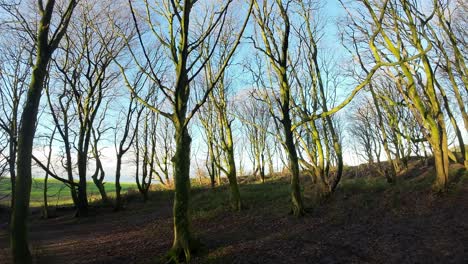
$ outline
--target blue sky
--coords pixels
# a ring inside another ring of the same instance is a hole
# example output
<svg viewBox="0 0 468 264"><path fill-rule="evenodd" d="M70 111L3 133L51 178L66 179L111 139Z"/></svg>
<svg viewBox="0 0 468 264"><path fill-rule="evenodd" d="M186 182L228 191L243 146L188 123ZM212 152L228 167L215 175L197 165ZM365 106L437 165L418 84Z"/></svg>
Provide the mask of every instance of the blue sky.
<svg viewBox="0 0 468 264"><path fill-rule="evenodd" d="M324 1L324 6L318 15L326 21L323 38L319 44L319 49L331 50L338 60L342 56L346 55L339 41L338 34L337 20L344 13L338 1ZM199 165L203 169L206 155L206 146L204 142L199 128L196 123L192 119L192 128L191 130L193 139L192 150L192 176ZM113 142L108 140L101 143L101 149L103 156L104 165L107 181L113 181L113 177L115 170L115 152ZM238 91L252 88L252 82L240 66L232 66L229 70L229 75L234 79L233 88ZM134 176L133 153L129 152L124 158L124 165L122 171L122 181L127 182L134 182ZM245 38L238 51L233 63L240 63L246 59L248 60L254 48L249 44L245 43ZM242 162L248 171L252 168L249 162L247 153L240 153L247 150L238 147L236 150L238 157L242 156ZM353 164L357 162L352 158L352 154L345 152L345 162L349 164ZM237 130L234 136L236 142L241 143L240 139L241 131ZM251 35L252 29L250 27L245 31L245 36ZM119 92L125 96L129 94L124 90ZM93 169L93 162L90 162L90 173ZM53 150L58 156L58 149ZM43 175L39 170L37 175ZM122 99L121 102L125 103L126 99ZM295 20L293 15L290 20ZM45 103L45 96L42 102ZM242 23L241 18L238 23ZM237 127L241 126L238 122ZM122 87L119 89L126 89Z"/></svg>

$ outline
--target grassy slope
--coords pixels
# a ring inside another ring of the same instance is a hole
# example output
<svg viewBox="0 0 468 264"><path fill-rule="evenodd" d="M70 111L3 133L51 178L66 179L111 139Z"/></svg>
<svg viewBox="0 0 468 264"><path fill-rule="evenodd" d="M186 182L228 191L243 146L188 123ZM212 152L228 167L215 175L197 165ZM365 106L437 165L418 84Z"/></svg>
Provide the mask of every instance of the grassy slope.
<svg viewBox="0 0 468 264"><path fill-rule="evenodd" d="M307 209L312 209L323 205L323 203L340 203L340 200L345 200L351 197L358 203L364 206L368 203L372 203L378 200L377 198L400 199L402 194L430 193L431 187L434 177L431 169L429 172L413 177L402 179L395 185L389 185L384 177L346 179L342 179L340 183L337 191L330 199L325 201L314 196L316 191L308 178L302 178L302 189ZM256 208L256 210L265 210L274 214L283 215L289 204L289 178L279 177L277 178L269 179L263 184L259 181L241 185L243 203L249 208ZM207 218L217 215L222 211L229 211L229 192L226 185L224 188L218 188L212 191L201 191L197 192L192 196L193 212L194 217ZM451 168L450 173L450 182L448 190L445 195L457 194L462 186L468 184L468 172L458 168Z"/></svg>
<svg viewBox="0 0 468 264"><path fill-rule="evenodd" d="M246 211L237 214L229 211L227 190L219 190L212 192L201 192L193 195L193 216L203 241L222 240L197 259L196 263L242 263L255 259L270 263L274 263L283 257L284 263L289 263L289 250L294 251L303 246L303 242L321 241L319 246L315 245L317 253L306 250L305 256L317 257L296 263L317 263L330 256L337 261L331 263L381 263L388 257L392 259L387 263L397 263L404 259L409 263L420 261L426 263L434 256L441 259L433 263L444 263L448 258L454 263L461 263L466 256L461 254L463 247L463 234L459 234L448 224L444 231L457 233L451 237L431 230L438 218L449 220L445 214L451 214L450 208L459 202L468 185L468 172L455 167L450 170L451 181L447 193L440 195L435 195L430 191L434 176L431 169L420 175L414 175L403 178L395 185L389 185L384 178L367 178L343 179L333 196L325 200L318 200L314 195L314 190L308 179L303 179L303 192L308 215L305 219L283 218L289 209L289 180L282 178L269 180L264 184L258 183L241 185L243 202L250 208ZM425 245L418 244L411 239L406 244L387 237L381 242L368 243L367 239L373 239L377 236L390 236L395 231L401 235L420 237L425 236ZM231 226L217 230L215 235L203 229L212 229L211 223ZM350 251L363 251L370 259L362 259ZM349 249L344 249L335 256L336 251L342 250L340 243L348 243ZM224 223L233 218L243 224ZM380 251L388 248L392 248L385 252L380 255ZM414 232L405 229L420 228ZM447 256L440 256L445 249ZM372 245L368 252L364 249ZM354 239L360 241L353 245ZM288 249L288 242L292 248Z"/></svg>
<svg viewBox="0 0 468 264"><path fill-rule="evenodd" d="M336 193L328 199L319 202L315 199L313 186L307 178L303 178L303 191L308 213L305 218L297 219L287 215L289 208L289 179L285 177L268 179L266 183L252 182L240 185L243 201L248 208L241 212L232 212L229 207L229 188L225 186L210 190L193 182L192 205L193 226L197 236L205 243L205 251L194 259L194 263L412 263L467 263L468 254L463 251L468 239L465 232L466 207L468 183L468 173L452 166L449 191L442 195L435 195L430 191L433 175L431 168L425 168L402 176L398 184L389 186L382 177L373 178L343 179ZM143 205L138 194L133 192L129 197L126 210L119 213L108 213L103 209L97 214L97 218L77 219L65 216L45 221L37 219L33 220L32 236L38 263L95 263L153 263L161 258L170 247L172 239L172 190L150 192L150 202ZM6 253L6 234L0 233L0 259ZM73 241L73 250L64 241Z"/></svg>

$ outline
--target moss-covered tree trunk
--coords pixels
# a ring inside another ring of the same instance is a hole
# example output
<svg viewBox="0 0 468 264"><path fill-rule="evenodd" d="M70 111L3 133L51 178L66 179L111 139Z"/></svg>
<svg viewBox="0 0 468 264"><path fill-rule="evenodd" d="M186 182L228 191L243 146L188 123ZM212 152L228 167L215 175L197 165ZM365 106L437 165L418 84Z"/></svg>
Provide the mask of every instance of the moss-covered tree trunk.
<svg viewBox="0 0 468 264"><path fill-rule="evenodd" d="M173 210L174 232L174 239L172 248L169 253L169 257L176 262L181 260L189 262L192 254L197 248L196 242L192 235L189 212L190 204L190 162L191 140L187 126L187 106L190 95L190 90L187 66L188 61L189 31L190 14L192 5L189 1L184 3L184 7L181 24L181 36L179 44L179 48L177 68L177 80L175 84L175 93L174 113L171 118L175 129L175 143L176 149L172 159L173 165L175 192Z"/></svg>
<svg viewBox="0 0 468 264"><path fill-rule="evenodd" d="M239 212L243 206L241 201L241 197L237 180L237 174L234 151L234 146L232 129L231 127L232 121L229 120L226 93L227 86L226 88L224 81L224 74L222 76L218 86L214 89L218 89L216 97L213 92L210 94L210 98L214 105L217 112L218 120L220 124L219 135L221 143L221 150L225 153L227 160L227 170L222 170L227 174L230 190L230 201L232 209ZM212 78L213 73L211 69L211 64L208 63L206 67L208 72L210 73L210 78ZM264 171L261 167L260 173L264 182Z"/></svg>
<svg viewBox="0 0 468 264"><path fill-rule="evenodd" d="M292 128L291 112L291 94L290 85L288 81L288 63L289 41L291 25L288 12L282 1L276 1L282 21L281 24L281 36L277 36L273 37L270 30L265 22L259 19L256 20L261 30L262 38L265 45L265 51L269 58L270 64L275 71L279 86L279 101L280 108L282 129L283 129L285 149L288 157L289 169L291 173L291 194L291 213L296 216L301 216L305 214L300 186L300 169L298 156L294 140L294 136ZM256 0L255 5L256 12L260 15L267 9L262 10ZM276 48L276 52L273 52L272 48L273 44ZM269 14L262 14L268 17ZM277 43L277 39L281 40Z"/></svg>
<svg viewBox="0 0 468 264"><path fill-rule="evenodd" d="M387 159L391 164L389 173L385 169L385 176L388 183L396 183L396 176L399 171L399 167L397 161L392 158L390 149L389 147L387 131L386 132L384 121L382 110L374 86L371 81L368 86L372 97L372 101L376 111L379 130L380 130L382 138L382 143ZM363 70L369 75L369 72L361 59L359 58L360 65ZM385 111L387 106L383 105ZM360 54L359 57L360 58Z"/></svg>
<svg viewBox="0 0 468 264"><path fill-rule="evenodd" d="M342 149L339 137L334 124L331 116L327 114L323 123L325 128L324 131L324 136L327 155L327 159L330 159L329 142L328 136L326 132L327 128L331 136L333 149L335 153L337 165L335 178L331 182L327 179L329 187L329 192L334 192L340 181L342 176L344 163L343 162L343 158ZM318 85L318 90L320 97L321 102L321 106L324 112L328 112L327 100L321 72L320 67L318 60L318 49L314 34L310 27L310 24L307 24L309 38L311 42L313 48L312 57L313 65L314 65L316 81ZM326 167L324 171L324 176L328 177L329 171L329 166L330 162L328 162Z"/></svg>
<svg viewBox="0 0 468 264"><path fill-rule="evenodd" d="M32 180L31 169L32 150L35 131L35 125L37 120L38 108L46 72L45 71L48 59L45 55L39 54L34 68L25 106L23 110L21 121L21 125L18 136L18 148L17 175L15 183L15 196L11 220L11 245L14 263L23 263L27 264L32 263L31 253L28 246L27 223L29 211L29 204Z"/></svg>
<svg viewBox="0 0 468 264"><path fill-rule="evenodd" d="M176 124L175 140L176 148L175 153L172 160L174 168L174 175L175 193L173 209L174 231L174 239L173 246L170 253L171 257L176 259L189 261L193 252L197 246L196 242L192 236L189 212L190 205L190 179L189 175L190 171L190 161L191 139L187 128L180 124Z"/></svg>
<svg viewBox="0 0 468 264"><path fill-rule="evenodd" d="M434 157L435 166L436 172L436 178L433 187L434 191L438 192L442 192L446 190L448 184L449 168L449 157L448 140L446 131L445 124L442 113L440 113L438 123L431 128L431 136L430 141Z"/></svg>
<svg viewBox="0 0 468 264"><path fill-rule="evenodd" d="M282 42L282 55L277 72L279 76L280 84L280 95L282 120L286 150L289 161L289 168L291 172L291 211L294 216L303 216L305 212L303 204L300 183L300 171L298 155L294 140L294 135L292 129L292 122L290 114L290 107L291 93L287 75L288 51L289 44L290 24L289 18L286 11L282 5L280 5L281 14L285 22L284 36Z"/></svg>
<svg viewBox="0 0 468 264"><path fill-rule="evenodd" d="M299 180L300 173L299 162L295 145L294 140L293 134L291 130L291 121L288 114L283 113L283 121L286 149L289 161L289 167L291 174L291 186L290 184L291 192L291 213L295 216L304 216L305 212L303 205L301 192L300 185L300 178Z"/></svg>
<svg viewBox="0 0 468 264"><path fill-rule="evenodd" d="M328 148L329 141L327 136L323 137L325 143L322 144L320 135L316 124L316 120L309 121L310 128L308 129L313 141L313 143L315 146L316 158L312 160L316 163L313 170L314 178L315 182L320 186L320 195L327 195L330 191L330 187L326 173L325 168L325 163L324 146ZM324 127L324 136L327 132Z"/></svg>
<svg viewBox="0 0 468 264"><path fill-rule="evenodd" d="M29 211L29 207L32 179L31 169L32 151L37 119L39 105L46 75L46 71L51 55L50 47L48 42L49 26L52 16L54 3L48 3L39 23L37 32L36 49L36 60L33 69L26 100L22 113L20 127L17 140L18 144L17 163L16 162L17 173L15 181L15 196L11 218L11 246L13 259L14 263L28 264L32 263L32 259L28 244L28 226L27 226Z"/></svg>
<svg viewBox="0 0 468 264"><path fill-rule="evenodd" d="M280 76L281 84L280 93L282 121L285 145L289 163L289 167L291 174L291 186L290 184L291 192L291 213L295 216L303 216L305 212L303 204L300 183L300 171L298 155L294 140L294 135L292 129L292 123L290 115L290 98L291 94L289 84L286 75L286 58L285 56L284 66L278 71L282 74Z"/></svg>
<svg viewBox="0 0 468 264"><path fill-rule="evenodd" d="M457 161L458 161L466 167L464 168L468 168L468 152L466 152L466 150L462 132L461 131L453 113L450 106L449 100L446 95L445 91L437 81L436 84L438 88L439 88L440 94L443 100L445 109L451 123L457 139L458 141L459 146L461 154L459 160L456 156Z"/></svg>
<svg viewBox="0 0 468 264"><path fill-rule="evenodd" d="M240 193L239 188L237 181L237 174L235 160L233 141L231 125L227 120L227 116L224 116L224 124L226 133L225 138L226 136L226 142L228 165L228 178L230 186L231 192L231 206L234 210L238 211L242 209L242 205ZM264 174L263 177L264 180Z"/></svg>

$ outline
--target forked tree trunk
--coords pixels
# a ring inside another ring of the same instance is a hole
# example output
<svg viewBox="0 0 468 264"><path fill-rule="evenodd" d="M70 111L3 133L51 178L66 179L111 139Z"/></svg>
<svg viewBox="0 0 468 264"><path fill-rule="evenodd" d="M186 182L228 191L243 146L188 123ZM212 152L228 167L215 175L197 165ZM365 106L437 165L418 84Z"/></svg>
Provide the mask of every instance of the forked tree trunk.
<svg viewBox="0 0 468 264"><path fill-rule="evenodd" d="M437 128L433 128L432 131L431 140L434 158L436 173L436 178L433 187L434 191L438 192L442 192L446 190L448 183L449 165L448 148L447 135L444 128L439 125Z"/></svg>
<svg viewBox="0 0 468 264"><path fill-rule="evenodd" d="M291 121L289 115L289 108L287 112L283 110L283 122L285 138L286 148L289 160L289 168L291 172L291 186L290 184L291 192L291 213L295 216L304 216L305 212L303 205L300 184L299 176L300 176L299 162L296 149L294 142L293 133L291 129Z"/></svg>
<svg viewBox="0 0 468 264"><path fill-rule="evenodd" d="M111 204L108 198L107 194L105 190L104 181L105 174L104 170L102 166L102 163L96 148L97 144L97 140L95 140L94 145L94 149L93 149L96 162L95 167L96 165L96 169L94 173L91 177L92 177L93 181L97 188L101 196L102 201L104 205L109 205Z"/></svg>
<svg viewBox="0 0 468 264"><path fill-rule="evenodd" d="M102 200L105 205L109 204L109 200L106 192L105 189L104 183L98 179L94 177L93 176L93 181L95 184L100 194Z"/></svg>

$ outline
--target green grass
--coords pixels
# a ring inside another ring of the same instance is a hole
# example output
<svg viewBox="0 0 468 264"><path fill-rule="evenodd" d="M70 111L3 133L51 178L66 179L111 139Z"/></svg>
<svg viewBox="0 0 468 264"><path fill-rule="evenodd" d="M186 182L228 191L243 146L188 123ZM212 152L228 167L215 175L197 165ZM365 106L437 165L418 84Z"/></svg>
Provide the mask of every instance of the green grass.
<svg viewBox="0 0 468 264"><path fill-rule="evenodd" d="M400 180L396 185L389 185L383 177L368 178L342 179L337 191L339 197L349 197L358 195L361 202L368 206L372 206L376 196L386 192L397 197L402 193L414 191L429 190L435 176L431 173L425 177L419 177L409 180ZM250 208L258 208L283 214L289 204L289 178L278 178L269 179L263 184L259 182L252 182L248 184L239 184L243 205ZM209 188L206 184L202 184L196 179L192 179L192 214L196 217L210 217L215 216L221 212L230 210L229 196L230 191L227 184L220 188L218 187L213 190L204 191ZM48 197L49 205L53 206L58 205L63 206L72 204L70 193L69 189L61 182L51 179L48 184ZM38 207L43 206L43 179L33 179L31 195L31 206ZM450 192L456 193L461 185L468 180L468 171L456 170L450 171L450 179L457 179L451 185ZM150 196L156 196L158 200L172 199L173 191L159 185L155 184ZM123 193L130 192L129 200L134 197L141 198L134 183L122 183ZM100 200L100 194L93 182L88 182L88 197L91 202ZM10 193L10 184L9 179L0 179L0 198ZM113 183L105 184L107 195L112 199L115 195L115 187ZM0 200L0 205L8 205L10 197ZM273 207L263 207L270 204L282 205ZM311 200L308 206L315 206L310 204Z"/></svg>
<svg viewBox="0 0 468 264"><path fill-rule="evenodd" d="M68 205L73 204L69 188L59 181L52 179L48 179L48 203L52 206L59 206ZM43 197L44 179L33 179L31 194L30 205L32 207L39 207L43 205ZM87 190L88 196L90 201L99 200L100 196L98 189L93 182L88 182ZM0 183L0 197L7 195L11 192L11 185L9 179L3 179ZM106 183L105 188L107 193L110 198L115 197L115 185L112 183ZM122 183L122 192L124 193L130 190L137 189L136 185L131 183ZM0 201L0 205L9 205L10 198L8 197Z"/></svg>
<svg viewBox="0 0 468 264"><path fill-rule="evenodd" d="M249 208L256 208L256 210L266 210L271 213L279 212L283 214L286 209L283 205L288 206L289 192L289 184L287 181L275 179L272 179L265 182L266 183L257 182L239 185L243 206ZM225 185L221 188L217 188L207 191L194 192L191 203L193 204L192 211L193 218L208 218L213 217L224 211L230 211L230 191L228 186Z"/></svg>

